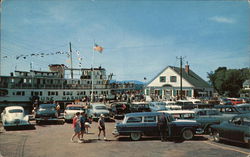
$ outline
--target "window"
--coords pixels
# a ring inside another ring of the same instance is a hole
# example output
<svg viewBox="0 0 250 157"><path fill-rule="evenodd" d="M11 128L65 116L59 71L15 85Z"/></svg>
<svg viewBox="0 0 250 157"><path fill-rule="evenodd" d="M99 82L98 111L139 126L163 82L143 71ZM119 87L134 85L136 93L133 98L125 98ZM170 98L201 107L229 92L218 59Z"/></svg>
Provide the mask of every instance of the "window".
<svg viewBox="0 0 250 157"><path fill-rule="evenodd" d="M127 123L138 123L142 122L142 117L129 117L127 121Z"/></svg>
<svg viewBox="0 0 250 157"><path fill-rule="evenodd" d="M148 117L144 117L144 122L156 122L156 117L154 116L146 116Z"/></svg>
<svg viewBox="0 0 250 157"><path fill-rule="evenodd" d="M170 82L176 82L177 80L176 76L170 76Z"/></svg>
<svg viewBox="0 0 250 157"><path fill-rule="evenodd" d="M164 76L160 76L160 82L166 82L166 77Z"/></svg>

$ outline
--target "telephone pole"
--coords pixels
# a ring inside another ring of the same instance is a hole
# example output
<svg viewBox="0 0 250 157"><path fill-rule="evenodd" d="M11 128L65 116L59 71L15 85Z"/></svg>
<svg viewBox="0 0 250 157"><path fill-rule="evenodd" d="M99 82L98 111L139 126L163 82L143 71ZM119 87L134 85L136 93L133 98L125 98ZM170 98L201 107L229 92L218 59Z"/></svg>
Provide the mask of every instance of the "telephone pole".
<svg viewBox="0 0 250 157"><path fill-rule="evenodd" d="M182 67L183 59L186 58L181 56L179 57L175 57L180 60L180 97L181 101L183 96L181 95L183 95L182 86Z"/></svg>
<svg viewBox="0 0 250 157"><path fill-rule="evenodd" d="M70 52L70 56L71 70L71 79L73 79L73 72L72 59L72 55L71 42L69 42Z"/></svg>

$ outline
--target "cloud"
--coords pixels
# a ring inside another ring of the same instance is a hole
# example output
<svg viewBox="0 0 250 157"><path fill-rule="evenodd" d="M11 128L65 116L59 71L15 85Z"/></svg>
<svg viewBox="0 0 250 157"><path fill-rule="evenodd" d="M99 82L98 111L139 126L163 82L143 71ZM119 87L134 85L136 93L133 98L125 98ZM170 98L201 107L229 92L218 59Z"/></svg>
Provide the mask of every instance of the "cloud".
<svg viewBox="0 0 250 157"><path fill-rule="evenodd" d="M210 20L220 23L235 23L235 20L231 18L224 17L220 16L213 16L215 17L211 17Z"/></svg>

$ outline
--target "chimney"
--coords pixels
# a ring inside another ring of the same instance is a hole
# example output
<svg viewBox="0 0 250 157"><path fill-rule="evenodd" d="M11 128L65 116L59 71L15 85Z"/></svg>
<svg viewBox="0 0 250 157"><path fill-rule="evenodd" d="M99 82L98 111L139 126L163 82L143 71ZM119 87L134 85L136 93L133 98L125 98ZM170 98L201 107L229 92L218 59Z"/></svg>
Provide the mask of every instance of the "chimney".
<svg viewBox="0 0 250 157"><path fill-rule="evenodd" d="M185 66L185 71L188 75L189 73L189 66L187 61L187 64Z"/></svg>

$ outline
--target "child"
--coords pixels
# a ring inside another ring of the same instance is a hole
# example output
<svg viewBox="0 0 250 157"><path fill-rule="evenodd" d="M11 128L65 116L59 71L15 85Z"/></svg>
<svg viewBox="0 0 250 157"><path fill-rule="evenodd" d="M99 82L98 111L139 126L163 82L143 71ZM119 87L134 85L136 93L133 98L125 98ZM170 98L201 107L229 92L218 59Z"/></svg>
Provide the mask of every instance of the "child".
<svg viewBox="0 0 250 157"><path fill-rule="evenodd" d="M106 137L105 129L104 116L102 113L98 121L98 127L99 131L98 136L98 140L100 140L100 136L102 130L103 132L104 140L107 140Z"/></svg>
<svg viewBox="0 0 250 157"><path fill-rule="evenodd" d="M71 142L74 142L74 140L73 140L76 135L78 138L78 143L82 143L82 141L80 139L81 126L80 125L80 112L77 112L75 117L73 119L73 123L74 133L71 138Z"/></svg>

